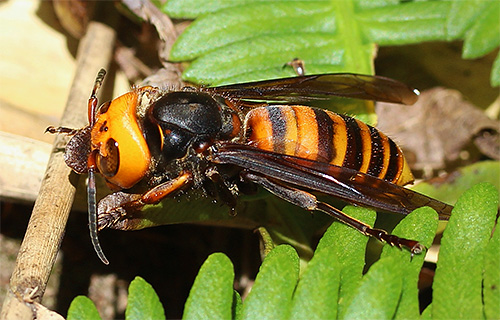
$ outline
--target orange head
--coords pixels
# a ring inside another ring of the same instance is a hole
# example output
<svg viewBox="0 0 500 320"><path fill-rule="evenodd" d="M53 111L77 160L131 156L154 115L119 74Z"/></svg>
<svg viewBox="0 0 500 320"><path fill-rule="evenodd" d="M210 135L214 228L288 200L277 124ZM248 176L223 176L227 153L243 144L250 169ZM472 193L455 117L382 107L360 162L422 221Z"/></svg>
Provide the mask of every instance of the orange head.
<svg viewBox="0 0 500 320"><path fill-rule="evenodd" d="M142 93L152 90L154 88L148 87L143 87L129 92L113 100L102 105L95 115L95 122L91 130L91 157L94 156L94 160L98 170L105 178L110 185L116 189L127 189L132 187L145 176L148 171L151 160L151 155L137 115L137 108L140 102Z"/></svg>

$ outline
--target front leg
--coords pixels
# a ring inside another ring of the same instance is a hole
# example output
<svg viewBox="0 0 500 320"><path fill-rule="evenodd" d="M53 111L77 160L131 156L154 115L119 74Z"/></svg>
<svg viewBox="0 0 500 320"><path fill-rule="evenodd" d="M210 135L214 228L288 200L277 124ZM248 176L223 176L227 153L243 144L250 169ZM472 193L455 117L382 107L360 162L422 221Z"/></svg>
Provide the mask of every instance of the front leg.
<svg viewBox="0 0 500 320"><path fill-rule="evenodd" d="M132 229L132 227L128 225L127 220L133 217L146 205L156 204L175 193L191 185L193 180L191 172L185 172L177 177L152 188L143 194L134 194L121 191L116 192L102 199L98 205L98 231L106 228L110 228L123 230Z"/></svg>

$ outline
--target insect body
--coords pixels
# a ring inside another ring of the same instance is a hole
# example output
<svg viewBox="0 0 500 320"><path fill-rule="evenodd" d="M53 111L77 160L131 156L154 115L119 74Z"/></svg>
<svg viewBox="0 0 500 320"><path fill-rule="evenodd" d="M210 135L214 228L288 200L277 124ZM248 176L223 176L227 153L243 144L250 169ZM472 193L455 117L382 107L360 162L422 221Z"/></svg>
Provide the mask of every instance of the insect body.
<svg viewBox="0 0 500 320"><path fill-rule="evenodd" d="M256 108L248 113L245 120L246 142L259 149L349 168L399 185L403 185L414 180L401 151L397 145L385 135L376 129L350 117L319 109L303 106L291 105L293 106L269 106Z"/></svg>
<svg viewBox="0 0 500 320"><path fill-rule="evenodd" d="M103 262L107 263L97 239L97 222L100 229L111 225L147 204L153 204L182 190L199 188L233 208L244 184L259 185L277 196L307 210L323 211L362 232L395 246L408 248L412 253L420 253L424 248L416 241L397 237L364 224L326 203L318 201L311 191L323 193L357 204L403 214L407 214L420 206L430 206L437 210L441 219L449 218L453 207L402 187L414 179L399 147L380 131L353 118L299 104L309 100L339 96L411 104L418 96L408 87L396 81L381 77L350 74L332 74L305 76L217 87L165 92L153 87L136 88L120 97L105 103L98 108L95 94L104 76L104 70L100 71L89 102L89 126L78 130L51 127L47 131L74 134L66 149L65 160L77 173L89 173L89 218L92 238L96 251ZM94 172L100 172L113 190L127 190L126 196L119 192L108 196L107 204L96 209ZM273 104L265 101L278 101Z"/></svg>

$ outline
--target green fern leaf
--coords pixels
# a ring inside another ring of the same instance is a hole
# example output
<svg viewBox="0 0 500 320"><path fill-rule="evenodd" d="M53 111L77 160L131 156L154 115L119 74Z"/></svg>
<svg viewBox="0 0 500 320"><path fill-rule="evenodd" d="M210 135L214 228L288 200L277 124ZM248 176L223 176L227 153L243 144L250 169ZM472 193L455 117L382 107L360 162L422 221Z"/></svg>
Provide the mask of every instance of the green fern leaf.
<svg viewBox="0 0 500 320"><path fill-rule="evenodd" d="M438 319L448 318L453 319L477 319L483 317L482 288L485 251L495 223L498 206L498 190L488 183L481 183L466 191L458 200L443 235L433 287L432 317Z"/></svg>
<svg viewBox="0 0 500 320"><path fill-rule="evenodd" d="M232 264L226 255L219 253L215 253L210 255L202 266L196 278L185 306L183 317L185 319L229 319L233 318L233 299L240 299L234 295L233 289L234 273Z"/></svg>
<svg viewBox="0 0 500 320"><path fill-rule="evenodd" d="M368 241L368 238L356 230L340 222L334 221L320 241L315 254L324 250L328 250L330 254L336 257L340 265L340 284L338 313L339 318L343 318L346 306L350 303L362 278L363 270L365 263L366 246ZM370 225L374 224L376 216L375 211L364 208L348 206L342 210L347 214Z"/></svg>
<svg viewBox="0 0 500 320"><path fill-rule="evenodd" d="M385 318L412 319L419 318L417 288L418 276L425 255L416 255L412 259L408 251L385 245L380 259L363 275L365 247L367 238L355 230L340 223L333 223L322 238L309 264L303 265L304 269L299 279L299 261L296 251L288 245L277 246L266 256L251 292L242 305L240 296L232 288L234 274L231 262L224 254L217 253L210 256L200 270L185 307L184 318L259 319ZM488 183L482 183L465 192L458 202L443 237L434 284L433 302L422 312L421 319L464 318L496 319L500 311L498 290L500 286L499 267L500 233L496 232L491 236L498 207L498 190ZM404 218L393 231L395 235L418 240L427 247L431 244L437 226L437 215L431 208L420 208ZM151 286L141 279L135 279L130 288L129 304L135 309L133 315L127 312L127 318L159 318L163 313L152 313L152 309L159 310L159 302ZM100 319L95 306L88 298L78 297L72 302L67 319ZM375 212L363 208L346 207L343 212L372 224ZM350 268L356 270L349 275Z"/></svg>
<svg viewBox="0 0 500 320"><path fill-rule="evenodd" d="M487 1L479 0L469 0L467 1L456 1L452 2L447 21L446 26L448 35L447 38L449 41L461 38L465 33L473 24L478 15L482 12L484 8L488 3Z"/></svg>
<svg viewBox="0 0 500 320"><path fill-rule="evenodd" d="M130 284L129 289L129 294L127 306L125 313L126 320L145 319L165 319L164 309L156 293L150 284L146 282L143 278L137 276Z"/></svg>
<svg viewBox="0 0 500 320"><path fill-rule="evenodd" d="M407 251L385 245L380 259L390 256L397 257L396 264L390 267L402 270L402 289L401 296L398 303L394 317L396 319L415 319L419 317L418 286L419 275L423 265L425 255L422 254L409 257ZM409 215L398 224L392 233L403 238L413 239L417 239L420 243L428 248L432 244L438 225L438 215L432 208L424 207L416 210Z"/></svg>
<svg viewBox="0 0 500 320"><path fill-rule="evenodd" d="M387 257L380 260L371 267L368 273L364 276L355 296L347 309L344 319L391 319L395 313L401 292L402 288L402 271L398 268L394 268L397 259L394 257Z"/></svg>
<svg viewBox="0 0 500 320"><path fill-rule="evenodd" d="M485 259L483 290L484 312L487 319L496 319L500 313L500 271L500 232L497 227L486 248Z"/></svg>
<svg viewBox="0 0 500 320"><path fill-rule="evenodd" d="M73 299L70 305L68 312L67 319L70 320L102 320L97 309L93 302L88 297L84 296L78 296Z"/></svg>
<svg viewBox="0 0 500 320"><path fill-rule="evenodd" d="M184 77L187 81L215 85L237 82L289 76L294 76L292 68L282 68L285 63L296 58L306 61L307 73L352 71L362 73L373 73L372 60L375 45L363 41L357 22L353 18L356 11L355 2L351 0L330 2L320 1L237 2L239 6L226 7L207 15L201 15L178 39L171 52L171 59L178 61L193 60L192 64L185 70ZM169 1L165 10L174 17L188 10L188 6L192 6L191 2L183 6L182 1Z"/></svg>
<svg viewBox="0 0 500 320"><path fill-rule="evenodd" d="M500 52L499 52L495 60L491 74L490 80L493 86L500 86Z"/></svg>
<svg viewBox="0 0 500 320"><path fill-rule="evenodd" d="M251 292L246 299L243 305L242 314L242 319L285 319L290 307L293 293L298 280L299 270L299 260L297 254L293 248L287 245L280 245L273 249L266 257L257 276Z"/></svg>
<svg viewBox="0 0 500 320"><path fill-rule="evenodd" d="M398 45L416 43L424 41L440 40L444 38L446 34L445 25L446 18L452 2L444 1L434 1L432 2L420 1L407 3L403 5L396 5L383 7L372 10L367 10L360 13L357 17L360 23L367 40L382 45Z"/></svg>
<svg viewBox="0 0 500 320"><path fill-rule="evenodd" d="M483 10L479 14L475 20L475 22L465 34L464 40L463 57L466 58L476 58L484 55L496 48L500 45L500 2L496 1L485 1L487 4L483 6Z"/></svg>
<svg viewBox="0 0 500 320"><path fill-rule="evenodd" d="M496 1L471 0L463 1L413 1L405 2L393 0L370 1L366 0L322 1L260 1L256 0L234 1L170 0L161 8L172 17L197 19L179 38L171 52L171 60L176 61L191 61L183 76L185 80L197 83L216 85L247 81L293 76L293 70L283 65L296 57L305 61L307 73L345 72L372 73L375 45L400 45L439 40L447 41L464 39L463 57L468 58L479 57L491 51L500 44L500 4ZM495 63L491 78L492 85L500 85L499 58Z"/></svg>

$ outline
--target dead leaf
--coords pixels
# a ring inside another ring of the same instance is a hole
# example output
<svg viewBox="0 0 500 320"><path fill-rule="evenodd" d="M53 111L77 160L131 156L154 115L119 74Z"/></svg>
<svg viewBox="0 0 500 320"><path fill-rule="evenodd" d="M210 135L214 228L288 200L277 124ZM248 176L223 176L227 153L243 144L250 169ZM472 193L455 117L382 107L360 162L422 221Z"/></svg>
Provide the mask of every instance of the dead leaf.
<svg viewBox="0 0 500 320"><path fill-rule="evenodd" d="M141 85L147 85L167 90L180 90L185 85L181 79L181 73L177 67L171 65L160 69L142 81Z"/></svg>
<svg viewBox="0 0 500 320"><path fill-rule="evenodd" d="M377 103L376 111L379 116L379 123L378 128L393 138L400 145L407 156L412 167L418 170L436 170L445 168L447 162L452 162L458 160L462 152L469 143L474 143L483 154L498 160L500 156L500 123L487 117L482 111L464 99L458 91L446 89L440 87L424 91L415 105L411 106L402 106L385 103Z"/></svg>
<svg viewBox="0 0 500 320"><path fill-rule="evenodd" d="M38 320L64 320L65 318L59 314L54 311L52 311L47 308L41 304L37 302L33 302L35 303L33 304L35 308L36 316L35 318Z"/></svg>
<svg viewBox="0 0 500 320"><path fill-rule="evenodd" d="M170 50L177 37L177 32L172 22L168 16L160 11L150 0L123 0L122 2L133 12L138 16L154 25L164 46L160 51L160 56L164 62L168 61Z"/></svg>
<svg viewBox="0 0 500 320"><path fill-rule="evenodd" d="M95 3L89 1L75 0L71 1L63 0L53 0L54 10L60 23L67 32L77 39L80 39L85 33Z"/></svg>
<svg viewBox="0 0 500 320"><path fill-rule="evenodd" d="M145 76L151 75L152 71L146 64L136 57L136 50L132 48L125 47L119 43L117 43L114 55L115 62L119 65L121 70L125 73L127 79L133 83L137 82Z"/></svg>

